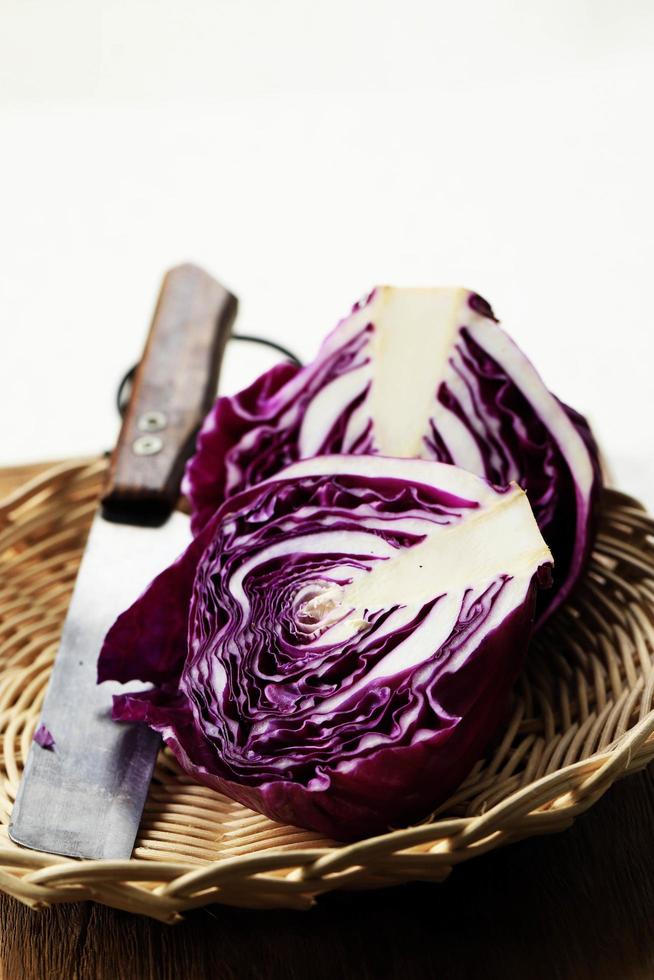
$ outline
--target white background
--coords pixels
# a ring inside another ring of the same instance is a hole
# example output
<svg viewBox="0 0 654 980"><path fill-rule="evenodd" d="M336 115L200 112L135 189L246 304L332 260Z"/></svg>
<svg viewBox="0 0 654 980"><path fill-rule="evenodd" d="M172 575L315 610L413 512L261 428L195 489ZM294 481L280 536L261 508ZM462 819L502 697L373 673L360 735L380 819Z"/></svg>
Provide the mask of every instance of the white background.
<svg viewBox="0 0 654 980"><path fill-rule="evenodd" d="M311 357L324 333L361 293L375 283L466 285L484 294L556 393L590 416L619 484L654 504L652 397L654 229L654 5L648 0L512 0L425 2L414 0L185 0L0 0L0 464L97 452L112 445L117 427L112 400L119 375L138 358L163 270L186 258L201 263L240 296L240 330L264 333ZM224 389L239 388L270 361L242 348L226 360Z"/></svg>

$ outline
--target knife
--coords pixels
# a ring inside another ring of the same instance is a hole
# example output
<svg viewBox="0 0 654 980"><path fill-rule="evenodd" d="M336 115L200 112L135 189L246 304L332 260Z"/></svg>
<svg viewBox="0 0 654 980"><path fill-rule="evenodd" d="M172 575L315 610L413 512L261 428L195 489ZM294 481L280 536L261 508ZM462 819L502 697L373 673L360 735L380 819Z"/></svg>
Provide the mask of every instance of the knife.
<svg viewBox="0 0 654 980"><path fill-rule="evenodd" d="M15 843L52 853L90 859L122 859L131 855L161 738L145 726L111 721L112 695L144 686L140 684L96 683L96 664L103 637L118 615L136 599L153 577L174 560L191 538L186 515L175 511L184 462L192 450L195 434L215 395L221 358L238 308L236 298L199 267L183 264L165 275L142 359L134 378L131 398L112 457L105 492L90 529L40 718L55 741L51 749L32 742L8 831Z"/></svg>

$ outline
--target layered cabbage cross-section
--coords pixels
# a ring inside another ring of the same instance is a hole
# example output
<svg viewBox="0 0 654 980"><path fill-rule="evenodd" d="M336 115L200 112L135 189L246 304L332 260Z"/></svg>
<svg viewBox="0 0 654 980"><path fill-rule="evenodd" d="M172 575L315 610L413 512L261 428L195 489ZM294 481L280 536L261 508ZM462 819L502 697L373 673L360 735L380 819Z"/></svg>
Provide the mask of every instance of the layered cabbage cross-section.
<svg viewBox="0 0 654 980"><path fill-rule="evenodd" d="M226 498L257 483L295 461L327 453L417 457L455 464L502 487L515 480L526 492L541 530L555 558L554 587L540 599L538 614L539 624L566 599L582 571L592 543L595 507L600 481L597 451L587 421L551 394L531 363L499 325L487 301L465 289L403 289L379 286L363 299L325 340L316 359L301 370L289 364L279 365L237 396L220 398L206 420L186 474L185 489L193 507L193 530L197 532Z"/></svg>
<svg viewBox="0 0 654 980"><path fill-rule="evenodd" d="M551 558L524 492L515 483L500 489L458 467L431 461L337 454L298 462L267 480L231 496L208 521L179 560L160 575L109 631L100 657L99 680L147 680L155 687L115 698L115 718L142 721L161 733L185 770L204 783L274 819L314 829L336 838L356 838L424 817L458 785L481 754L506 711L508 694L522 665L533 622L537 587L549 581Z"/></svg>

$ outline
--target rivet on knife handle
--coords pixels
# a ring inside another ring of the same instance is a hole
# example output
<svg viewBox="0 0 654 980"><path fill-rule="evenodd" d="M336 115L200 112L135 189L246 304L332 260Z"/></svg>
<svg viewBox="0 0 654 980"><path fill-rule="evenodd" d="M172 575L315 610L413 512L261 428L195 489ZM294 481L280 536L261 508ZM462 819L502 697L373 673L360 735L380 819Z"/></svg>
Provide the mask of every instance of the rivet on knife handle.
<svg viewBox="0 0 654 980"><path fill-rule="evenodd" d="M144 354L135 375L130 403L112 459L103 505L104 517L125 523L158 524L165 520L177 501L184 463L192 449L197 430L214 397L221 359L237 310L237 299L201 268L188 264L173 268L165 277L155 311Z"/></svg>

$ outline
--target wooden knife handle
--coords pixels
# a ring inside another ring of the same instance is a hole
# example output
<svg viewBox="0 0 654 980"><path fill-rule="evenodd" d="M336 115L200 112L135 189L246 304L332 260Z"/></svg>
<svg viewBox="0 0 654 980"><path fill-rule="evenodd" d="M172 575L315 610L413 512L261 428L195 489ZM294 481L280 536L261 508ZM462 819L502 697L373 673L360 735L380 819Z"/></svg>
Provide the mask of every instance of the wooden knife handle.
<svg viewBox="0 0 654 980"><path fill-rule="evenodd" d="M134 378L131 398L111 461L106 491L102 502L104 517L126 523L160 524L167 518L177 502L184 463L192 451L196 433L215 396L221 359L237 310L237 299L201 268L188 264L171 269L164 278L144 352Z"/></svg>

